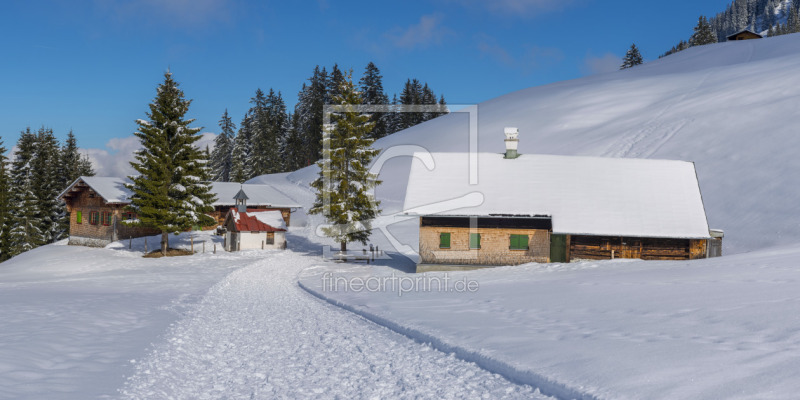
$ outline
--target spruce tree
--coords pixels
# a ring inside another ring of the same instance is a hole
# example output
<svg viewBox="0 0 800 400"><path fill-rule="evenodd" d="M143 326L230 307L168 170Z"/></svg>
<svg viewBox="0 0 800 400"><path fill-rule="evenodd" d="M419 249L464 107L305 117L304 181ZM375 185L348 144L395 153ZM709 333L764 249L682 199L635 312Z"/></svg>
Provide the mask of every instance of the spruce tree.
<svg viewBox="0 0 800 400"><path fill-rule="evenodd" d="M224 182L229 182L231 178L233 147L233 139L234 141L236 127L228 114L227 108L219 121L220 133L215 139L215 147L210 157L210 168L212 172L212 180Z"/></svg>
<svg viewBox="0 0 800 400"><path fill-rule="evenodd" d="M361 96L362 104L367 105L389 105L388 98L384 91L382 83L382 77L378 68L373 62L369 62L365 69L364 73L359 82L361 91ZM369 120L373 123L373 128L371 132L371 138L378 139L387 135L387 127L389 120L389 113L373 113Z"/></svg>
<svg viewBox="0 0 800 400"><path fill-rule="evenodd" d="M215 199L209 185L210 175L201 151L193 145L201 138L197 135L201 128L188 127L194 119L184 119L192 100L184 100L184 94L168 70L164 77L164 82L159 85L156 96L149 106L150 111L146 113L148 120L137 120L140 129L133 134L141 140L142 148L136 152L131 166L140 174L129 178L133 183L126 185L133 193L129 207L138 214L141 225L157 229L162 233L161 250L163 255L167 254L169 234L188 230L194 227L211 225L215 219L205 214L213 211L211 204Z"/></svg>
<svg viewBox="0 0 800 400"><path fill-rule="evenodd" d="M694 29L694 33L691 38L689 42L691 46L697 46L715 43L717 42L717 38L705 16L699 16L698 23Z"/></svg>
<svg viewBox="0 0 800 400"><path fill-rule="evenodd" d="M365 244L371 233L371 221L379 214L378 203L369 191L380 183L376 175L369 172L370 162L380 152L370 147L374 141L370 136L372 125L369 121L369 115L358 112L355 108L362 101L353 84L350 73L345 76L340 86L339 95L333 99L334 104L346 107L344 112L337 112L331 115L332 125L325 131L323 157L317 164L320 168L320 175L311 185L317 192L317 197L309 212L313 214L323 214L330 225L322 229L325 234L340 243L340 250L345 253L347 243L355 241Z"/></svg>
<svg viewBox="0 0 800 400"><path fill-rule="evenodd" d="M29 127L20 133L20 137L17 142L13 161L11 162L10 181L12 189L12 202L13 216L10 220L8 250L7 256L11 257L39 246L45 243L45 238L39 228L41 224L37 217L39 213L39 206L32 190L32 173L31 162L34 157L36 142L36 136Z"/></svg>
<svg viewBox="0 0 800 400"><path fill-rule="evenodd" d="M625 69L633 67L637 65L643 64L643 59L638 49L635 44L632 44L630 48L627 52L619 69Z"/></svg>
<svg viewBox="0 0 800 400"><path fill-rule="evenodd" d="M30 163L31 173L31 183L30 188L37 204L36 217L38 221L38 228L43 236L44 243L49 243L61 239L65 231L61 221L65 212L57 196L65 187L63 177L59 176L61 161L61 148L51 129L42 127L37 132L35 140L36 144Z"/></svg>

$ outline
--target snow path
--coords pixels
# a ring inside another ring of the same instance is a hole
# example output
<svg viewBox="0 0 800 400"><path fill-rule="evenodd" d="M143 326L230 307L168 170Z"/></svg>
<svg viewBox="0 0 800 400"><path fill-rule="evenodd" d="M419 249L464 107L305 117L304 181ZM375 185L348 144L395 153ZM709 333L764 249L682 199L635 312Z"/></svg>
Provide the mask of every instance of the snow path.
<svg viewBox="0 0 800 400"><path fill-rule="evenodd" d="M297 283L298 272L318 261L311 257L285 251L269 253L266 258L231 274L213 288L189 315L168 333L166 342L156 346L146 360L136 363L136 372L121 391L125 398L296 398L300 397L353 398L548 398L529 386L516 385L495 374L414 341L322 301L302 290Z"/></svg>

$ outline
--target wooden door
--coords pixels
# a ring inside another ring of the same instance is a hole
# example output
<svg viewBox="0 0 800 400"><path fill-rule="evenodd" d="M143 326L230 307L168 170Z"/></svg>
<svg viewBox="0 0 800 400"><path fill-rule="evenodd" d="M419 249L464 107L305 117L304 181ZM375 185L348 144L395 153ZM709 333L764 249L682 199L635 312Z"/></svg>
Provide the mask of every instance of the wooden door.
<svg viewBox="0 0 800 400"><path fill-rule="evenodd" d="M561 235L551 234L550 255L550 262L566 262L566 245L567 241L566 239L566 235Z"/></svg>

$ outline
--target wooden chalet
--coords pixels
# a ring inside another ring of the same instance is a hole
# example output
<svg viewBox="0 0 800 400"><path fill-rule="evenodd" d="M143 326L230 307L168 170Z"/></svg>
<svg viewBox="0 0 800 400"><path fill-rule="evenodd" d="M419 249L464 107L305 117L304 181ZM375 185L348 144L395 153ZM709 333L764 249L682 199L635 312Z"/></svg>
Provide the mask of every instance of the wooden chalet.
<svg viewBox="0 0 800 400"><path fill-rule="evenodd" d="M130 203L129 199L132 193L124 186L125 180L121 178L107 177L84 177L77 179L66 189L58 197L66 203L66 210L70 215L69 238L69 244L102 247L114 241L132 238L159 234L161 232L149 228L137 227L129 225L124 222L138 219L136 214L125 210L126 206Z"/></svg>
<svg viewBox="0 0 800 400"><path fill-rule="evenodd" d="M412 161L404 207L404 214L419 216L419 263L416 271L463 269L500 265L513 265L531 262L566 262L589 259L636 258L651 260L687 260L721 255L722 231L709 231L702 197L693 163L684 161L517 154L517 128L506 128L506 154L478 153L474 164L476 174L470 175L470 155L463 153L432 153L435 165L431 172L417 156Z"/></svg>
<svg viewBox="0 0 800 400"><path fill-rule="evenodd" d="M747 40L754 39L762 39L763 37L759 34L758 34L746 29L731 35L726 38L729 41Z"/></svg>
<svg viewBox="0 0 800 400"><path fill-rule="evenodd" d="M262 184L243 184L232 182L212 182L212 190L218 199L213 203L215 210L211 215L218 220L218 224L223 225L229 209L236 206L236 201L233 199L240 190L244 192L248 198L248 208L255 210L277 211L281 212L287 226L290 226L291 213L302 206L282 193L270 185Z"/></svg>
<svg viewBox="0 0 800 400"><path fill-rule="evenodd" d="M103 246L117 240L161 234L152 229L128 225L124 221L138 219L137 215L125 209L130 202L131 192L123 185L130 182L126 179L115 177L80 177L59 195L59 199L65 201L67 210L70 214L69 243L74 245ZM269 185L213 182L211 190L218 200L213 204L215 211L211 214L221 226L224 222L226 214L230 208L236 205L235 196L239 190L246 191L254 205L249 208L253 210L279 212L288 227L292 211L302 207ZM212 230L217 225L203 228Z"/></svg>
<svg viewBox="0 0 800 400"><path fill-rule="evenodd" d="M236 201L236 207L230 208L226 214L223 226L226 232L224 246L226 251L236 251L250 249L285 249L287 245L285 234L287 225L281 212L277 210L253 209L247 209L248 196L241 189L234 197Z"/></svg>

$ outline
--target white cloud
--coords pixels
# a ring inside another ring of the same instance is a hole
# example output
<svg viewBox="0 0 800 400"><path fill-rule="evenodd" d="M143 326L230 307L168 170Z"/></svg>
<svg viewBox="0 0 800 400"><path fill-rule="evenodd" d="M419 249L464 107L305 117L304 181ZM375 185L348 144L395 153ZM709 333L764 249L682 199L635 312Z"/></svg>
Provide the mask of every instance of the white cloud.
<svg viewBox="0 0 800 400"><path fill-rule="evenodd" d="M587 55L584 61L584 64L580 70L586 75L602 73L615 71L619 69L622 62L621 58L611 53L606 53L605 55L598 57L591 55Z"/></svg>
<svg viewBox="0 0 800 400"><path fill-rule="evenodd" d="M135 174L135 170L130 166L130 162L134 160L133 156L135 151L141 148L139 138L132 136L121 138L112 138L106 143L105 148L89 148L80 150L81 153L87 155L92 163L97 176L105 176L122 177ZM203 151L208 144L209 150L213 151L216 134L210 132L200 133L201 137L195 145Z"/></svg>
<svg viewBox="0 0 800 400"><path fill-rule="evenodd" d="M478 0L452 0L465 6L473 8L484 8L491 12L496 14L516 16L530 16L550 11L562 9L574 2L574 0L494 0L490 1Z"/></svg>
<svg viewBox="0 0 800 400"><path fill-rule="evenodd" d="M386 33L385 36L394 46L406 49L413 49L417 47L426 47L430 45L441 44L444 39L452 33L442 25L442 17L439 15L432 14L421 16L419 22L406 28L396 28Z"/></svg>

